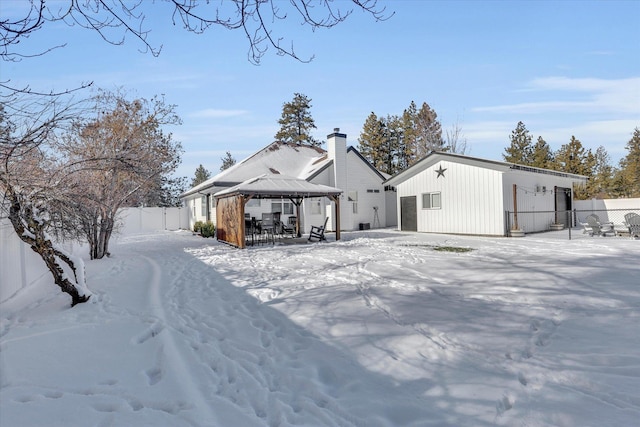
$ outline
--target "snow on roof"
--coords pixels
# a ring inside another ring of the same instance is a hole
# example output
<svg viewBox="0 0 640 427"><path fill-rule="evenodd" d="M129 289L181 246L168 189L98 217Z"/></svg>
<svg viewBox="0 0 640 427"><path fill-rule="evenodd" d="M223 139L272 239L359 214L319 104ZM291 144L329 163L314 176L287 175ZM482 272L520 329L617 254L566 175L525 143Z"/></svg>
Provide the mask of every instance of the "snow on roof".
<svg viewBox="0 0 640 427"><path fill-rule="evenodd" d="M392 185L397 185L414 176L434 164L443 159L466 164L471 164L482 167L505 171L514 170L520 170L528 172L552 175L562 178L569 179L576 182L586 182L587 178L585 176L545 169L519 165L512 163L491 160L454 153L435 151L432 152L407 169L400 172L385 181L385 184Z"/></svg>
<svg viewBox="0 0 640 427"><path fill-rule="evenodd" d="M215 186L222 187L227 187L239 184L257 176L266 175L286 175L291 177L305 179L326 166L330 161L325 150L321 148L282 142L274 142L256 153L186 192L180 196L184 197Z"/></svg>
<svg viewBox="0 0 640 427"><path fill-rule="evenodd" d="M250 179L242 183L220 191L214 194L216 198L238 194L251 195L264 198L273 197L318 197L330 195L339 195L343 191L337 188L309 182L304 179L284 175L264 174Z"/></svg>

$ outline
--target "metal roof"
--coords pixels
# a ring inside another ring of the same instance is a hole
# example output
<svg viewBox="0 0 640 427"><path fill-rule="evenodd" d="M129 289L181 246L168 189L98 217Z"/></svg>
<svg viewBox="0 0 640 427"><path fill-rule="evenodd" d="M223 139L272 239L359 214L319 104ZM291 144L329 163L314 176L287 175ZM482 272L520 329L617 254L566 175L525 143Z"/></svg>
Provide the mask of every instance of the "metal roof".
<svg viewBox="0 0 640 427"><path fill-rule="evenodd" d="M298 198L332 196L340 195L343 191L337 188L319 184L315 184L299 178L283 175L264 174L257 177L252 178L232 187L220 191L214 194L215 198L226 197L236 195L252 196L256 198L277 198L294 197Z"/></svg>

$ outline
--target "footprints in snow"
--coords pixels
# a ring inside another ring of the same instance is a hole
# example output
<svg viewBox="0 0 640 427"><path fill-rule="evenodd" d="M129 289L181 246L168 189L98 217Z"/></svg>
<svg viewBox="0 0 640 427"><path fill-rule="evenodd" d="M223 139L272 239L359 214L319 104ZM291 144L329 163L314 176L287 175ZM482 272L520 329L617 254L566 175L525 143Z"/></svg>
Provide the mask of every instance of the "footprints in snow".
<svg viewBox="0 0 640 427"><path fill-rule="evenodd" d="M531 334L528 345L520 352L519 357L515 357L510 352L505 355L506 359L516 362L520 365L527 366L529 359L533 358L536 352L549 345L552 337L561 323L555 319L532 319L529 324L529 331ZM515 399L511 394L506 393L496 402L496 408L497 416L500 416L514 407ZM530 388L532 383L530 378L523 370L519 370L517 374L517 381L523 389Z"/></svg>
<svg viewBox="0 0 640 427"><path fill-rule="evenodd" d="M152 325L140 334L138 336L134 337L133 342L136 344L142 344L148 340L158 335L165 328L161 321L156 320Z"/></svg>

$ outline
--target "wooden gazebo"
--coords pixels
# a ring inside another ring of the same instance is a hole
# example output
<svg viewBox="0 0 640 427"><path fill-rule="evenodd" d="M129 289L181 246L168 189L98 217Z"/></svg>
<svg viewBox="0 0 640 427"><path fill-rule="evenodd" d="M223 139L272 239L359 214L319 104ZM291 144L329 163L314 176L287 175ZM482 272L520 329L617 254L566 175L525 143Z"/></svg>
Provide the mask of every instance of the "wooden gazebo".
<svg viewBox="0 0 640 427"><path fill-rule="evenodd" d="M336 224L336 240L340 240L340 195L343 191L337 188L309 182L305 180L278 174L265 174L213 194L216 201L216 227L217 239L240 248L245 248L245 220L244 215L246 203L253 198L264 199L277 199L288 198L296 207L296 234L300 237L300 209L304 198L321 197L327 197L334 203Z"/></svg>

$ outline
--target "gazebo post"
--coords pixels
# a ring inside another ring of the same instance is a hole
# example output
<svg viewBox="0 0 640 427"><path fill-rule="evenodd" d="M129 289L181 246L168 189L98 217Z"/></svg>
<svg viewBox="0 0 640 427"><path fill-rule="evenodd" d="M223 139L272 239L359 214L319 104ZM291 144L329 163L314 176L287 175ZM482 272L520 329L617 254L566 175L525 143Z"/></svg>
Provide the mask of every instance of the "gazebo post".
<svg viewBox="0 0 640 427"><path fill-rule="evenodd" d="M296 206L296 222L295 227L296 231L296 235L298 238L301 237L300 222L301 206L303 199L301 198L296 198L295 201L292 197L288 199Z"/></svg>
<svg viewBox="0 0 640 427"><path fill-rule="evenodd" d="M340 227L341 229L340 222L340 196L338 195L336 196L331 196L330 199L334 202L335 206L336 229L335 231L336 233L336 240L340 240Z"/></svg>

